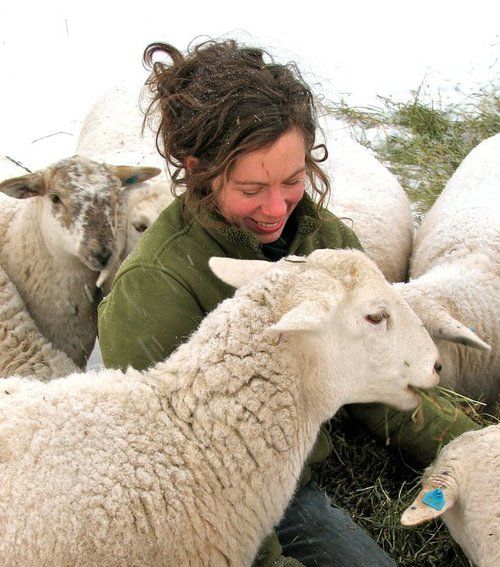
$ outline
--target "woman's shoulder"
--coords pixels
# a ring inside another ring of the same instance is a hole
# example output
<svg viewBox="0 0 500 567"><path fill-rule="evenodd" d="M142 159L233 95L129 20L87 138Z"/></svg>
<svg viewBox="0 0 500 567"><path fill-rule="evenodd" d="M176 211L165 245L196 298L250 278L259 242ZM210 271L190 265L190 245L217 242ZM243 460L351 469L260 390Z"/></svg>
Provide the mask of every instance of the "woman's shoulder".
<svg viewBox="0 0 500 567"><path fill-rule="evenodd" d="M345 218L340 218L336 216L328 210L324 210L322 216L323 221L320 231L321 235L330 243L329 247L336 248L350 248L363 249L358 238L353 229L349 226L352 222L351 219Z"/></svg>
<svg viewBox="0 0 500 567"><path fill-rule="evenodd" d="M147 229L136 247L119 269L114 282L120 281L123 286L135 288L140 286L145 288L166 285L174 280L174 285L179 285L191 291L197 288L198 282L213 278L208 263L211 256L228 256L213 231L209 231L195 219L185 216L182 207L182 203L176 200L165 209L154 223Z"/></svg>
<svg viewBox="0 0 500 567"><path fill-rule="evenodd" d="M145 232L136 247L124 262L118 273L123 273L136 267L140 267L144 269L163 270L170 266L178 264L179 256L184 262L189 255L197 255L201 245L208 239L203 230L199 230L196 221L186 218L182 209L182 203L177 199L165 208L156 220Z"/></svg>

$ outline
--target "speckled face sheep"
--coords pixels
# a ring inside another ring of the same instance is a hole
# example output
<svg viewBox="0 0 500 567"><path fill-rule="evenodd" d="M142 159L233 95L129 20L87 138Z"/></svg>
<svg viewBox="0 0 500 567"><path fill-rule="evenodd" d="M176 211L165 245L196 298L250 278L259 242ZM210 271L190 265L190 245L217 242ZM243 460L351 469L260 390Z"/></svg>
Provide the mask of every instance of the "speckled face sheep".
<svg viewBox="0 0 500 567"><path fill-rule="evenodd" d="M498 403L500 391L500 201L498 197L500 189L500 133L482 142L468 155L449 181L439 198L425 217L416 237L411 272L412 280L400 289L437 343L443 362L442 383L464 394L487 402L492 411Z"/></svg>
<svg viewBox="0 0 500 567"><path fill-rule="evenodd" d="M425 471L422 481L423 488L414 501L402 516L402 524L409 526L416 525L438 517L442 518L454 539L458 542L473 565L480 567L498 567L500 563L500 425L492 425L481 430L464 433L444 447L433 464Z"/></svg>
<svg viewBox="0 0 500 567"><path fill-rule="evenodd" d="M0 553L3 565L155 565L211 565L250 566L261 543L281 517L295 489L303 465L315 441L321 424L344 403L383 401L402 409L414 408L419 398L413 389L435 386L437 350L415 315L362 252L345 250L317 250L306 258L291 257L276 263L213 258L212 269L225 281L241 288L206 317L197 331L166 360L143 372L106 370L99 373L77 374L45 384L18 378L6 379L0 392Z"/></svg>
<svg viewBox="0 0 500 567"><path fill-rule="evenodd" d="M76 153L97 161L104 161L110 163L125 163L139 166L144 165L156 166L162 171L155 180L145 180L136 188L127 194L127 238L123 258L132 251L145 229L149 227L159 214L173 199L170 179L165 172L165 160L157 151L154 131L149 122L143 125L144 115L141 110L141 91L144 86L144 81L132 80L115 85L95 102L85 118L78 140ZM147 102L143 100L142 106L147 107Z"/></svg>
<svg viewBox="0 0 500 567"><path fill-rule="evenodd" d="M83 366L95 340L96 330L96 306L94 298L99 272L109 270L124 247L124 202L122 186L139 182L157 174L157 169L106 165L76 156L56 163L41 171L5 180L0 183L0 191L13 198L2 197L0 237L0 263L15 286L43 335L58 349L63 350L79 367Z"/></svg>

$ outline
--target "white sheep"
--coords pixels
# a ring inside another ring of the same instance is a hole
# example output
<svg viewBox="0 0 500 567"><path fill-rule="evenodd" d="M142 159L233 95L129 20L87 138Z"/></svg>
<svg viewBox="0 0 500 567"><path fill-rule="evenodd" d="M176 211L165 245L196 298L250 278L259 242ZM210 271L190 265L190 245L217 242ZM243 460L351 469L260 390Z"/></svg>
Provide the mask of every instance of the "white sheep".
<svg viewBox="0 0 500 567"><path fill-rule="evenodd" d="M323 119L322 126L329 156L324 163L325 170L330 176L332 191L328 208L354 230L367 254L375 261L389 282L405 281L407 277L412 246L414 228L409 202L405 192L394 175L375 158L373 154L350 136L347 125L339 121L330 119Z"/></svg>
<svg viewBox="0 0 500 567"><path fill-rule="evenodd" d="M96 101L84 120L77 144L76 153L94 160L110 163L125 163L138 166L146 165L158 167L161 171L160 175L153 180L145 180L128 194L127 209L127 240L123 256L128 255L137 243L142 233L157 217L160 213L173 199L170 179L165 172L165 161L156 148L156 137L150 121L143 126L144 115L139 104L147 105L146 100L141 97L141 86L139 81L129 81L120 83L112 88Z"/></svg>
<svg viewBox="0 0 500 567"><path fill-rule="evenodd" d="M111 269L115 258L119 257L124 245L125 218L122 186L141 181L157 174L156 168L141 168L100 164L78 156L57 162L41 171L4 180L0 185L1 198L0 219L0 264L15 287L43 336L58 350L63 350L81 369L92 349L97 331L96 285L105 277L99 273Z"/></svg>
<svg viewBox="0 0 500 567"><path fill-rule="evenodd" d="M499 567L500 558L500 425L492 425L481 430L466 432L445 446L431 466L425 471L422 482L423 487L414 501L404 513L401 520L404 526L412 526L441 516L452 536L460 545L472 564L478 567Z"/></svg>
<svg viewBox="0 0 500 567"><path fill-rule="evenodd" d="M166 360L145 371L105 370L99 373L79 374L45 383L18 378L6 379L0 392L0 556L4 567L27 565L117 566L124 565L212 565L249 566L262 541L283 515L322 423L344 403L383 401L406 411L416 406L419 397L414 389L435 386L437 349L409 307L362 252L349 250L318 250L305 258L291 257L275 263L224 258L210 260L213 271L231 286L244 285L203 320L198 330Z"/></svg>
<svg viewBox="0 0 500 567"><path fill-rule="evenodd" d="M500 133L482 142L465 159L450 179L442 193L426 216L416 236L411 268L411 282L401 287L403 294L423 321L431 335L436 339L443 363L442 383L459 392L483 400L493 409L498 402L500 390L500 330L499 325L500 297L500 203L498 196L500 189ZM462 345L472 346L476 349L466 348Z"/></svg>
<svg viewBox="0 0 500 567"><path fill-rule="evenodd" d="M42 379L49 379L55 376L65 376L77 370L76 364L64 353L55 349L40 332L27 310L16 288L0 265L0 377L6 377L14 375L32 376Z"/></svg>

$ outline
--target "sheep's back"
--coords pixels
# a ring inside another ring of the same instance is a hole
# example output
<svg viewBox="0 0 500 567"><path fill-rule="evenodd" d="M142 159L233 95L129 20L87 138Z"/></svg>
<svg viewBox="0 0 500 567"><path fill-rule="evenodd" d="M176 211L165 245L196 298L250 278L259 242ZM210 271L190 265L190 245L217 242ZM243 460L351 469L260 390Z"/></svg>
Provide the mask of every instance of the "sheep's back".
<svg viewBox="0 0 500 567"><path fill-rule="evenodd" d="M418 277L438 264L456 260L478 252L488 255L492 263L498 266L500 255L500 202L498 198L500 187L500 133L484 141L470 152L448 182L445 188L425 217L416 235L411 270L412 277Z"/></svg>
<svg viewBox="0 0 500 567"><path fill-rule="evenodd" d="M403 189L393 174L375 158L369 150L353 140L346 131L339 126L334 125L327 134L329 156L324 165L330 176L332 189L329 209L353 229L367 253L377 264L387 279L392 282L405 280L407 274L413 236L413 222L408 199Z"/></svg>

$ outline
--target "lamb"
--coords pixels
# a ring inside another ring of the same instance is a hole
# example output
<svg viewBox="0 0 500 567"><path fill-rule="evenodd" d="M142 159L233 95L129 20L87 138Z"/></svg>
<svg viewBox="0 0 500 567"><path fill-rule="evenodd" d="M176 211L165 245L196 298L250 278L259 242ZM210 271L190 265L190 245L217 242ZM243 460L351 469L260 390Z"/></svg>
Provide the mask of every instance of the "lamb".
<svg viewBox="0 0 500 567"><path fill-rule="evenodd" d="M445 446L431 466L425 471L422 482L423 487L414 501L404 513L401 520L403 525L412 526L441 516L453 537L460 545L472 564L478 567L497 567L500 563L500 425L496 424L477 431L466 432Z"/></svg>
<svg viewBox="0 0 500 567"><path fill-rule="evenodd" d="M325 168L331 179L332 193L329 209L353 228L367 254L375 261L389 282L405 281L407 277L412 246L414 227L408 199L405 192L393 174L373 156L369 150L352 139L347 130L347 124L326 118L323 122L324 138L330 155L324 163Z"/></svg>
<svg viewBox="0 0 500 567"><path fill-rule="evenodd" d="M214 273L239 290L206 317L196 332L166 360L142 372L130 368L125 372L109 369L98 373L76 374L44 384L16 377L6 379L0 398L0 554L4 567L22 564L43 566L204 565L250 566L262 540L283 515L322 423L344 403L383 401L407 411L418 404L417 388L432 388L439 380L435 370L438 350L404 300L390 287L374 264L359 250L317 250L305 258L289 257L277 263L220 258L209 261Z"/></svg>
<svg viewBox="0 0 500 567"><path fill-rule="evenodd" d="M64 353L55 349L43 336L30 316L17 290L0 265L0 377L7 377L15 374L25 376L33 376L45 381L55 376L65 376L78 370L76 366L70 358Z"/></svg>
<svg viewBox="0 0 500 567"><path fill-rule="evenodd" d="M465 395L485 401L489 409L494 409L499 400L500 384L500 335L498 314L500 310L500 207L497 194L500 188L500 133L478 145L465 159L451 178L440 196L426 216L416 236L411 266L412 280L400 289L437 343L443 363L442 384ZM476 347L472 351L462 345Z"/></svg>
<svg viewBox="0 0 500 567"><path fill-rule="evenodd" d="M101 283L104 277L98 273L107 271L124 247L124 205L122 186L147 179L157 174L158 169L106 165L76 156L58 162L43 170L5 180L0 183L0 191L9 196L2 195L0 214L0 265L14 285L40 332L56 349L64 352L79 368L83 368L95 341L97 326L96 284Z"/></svg>
<svg viewBox="0 0 500 567"><path fill-rule="evenodd" d="M137 166L146 165L158 167L161 171L160 175L153 180L145 180L127 195L127 238L122 260L132 251L145 229L150 226L160 213L173 199L171 191L171 182L165 171L165 161L156 149L155 135L150 123L143 124L144 117L139 106L141 89L138 81L129 81L117 84L96 101L84 120L77 144L76 153L94 160L110 163L126 163Z"/></svg>

